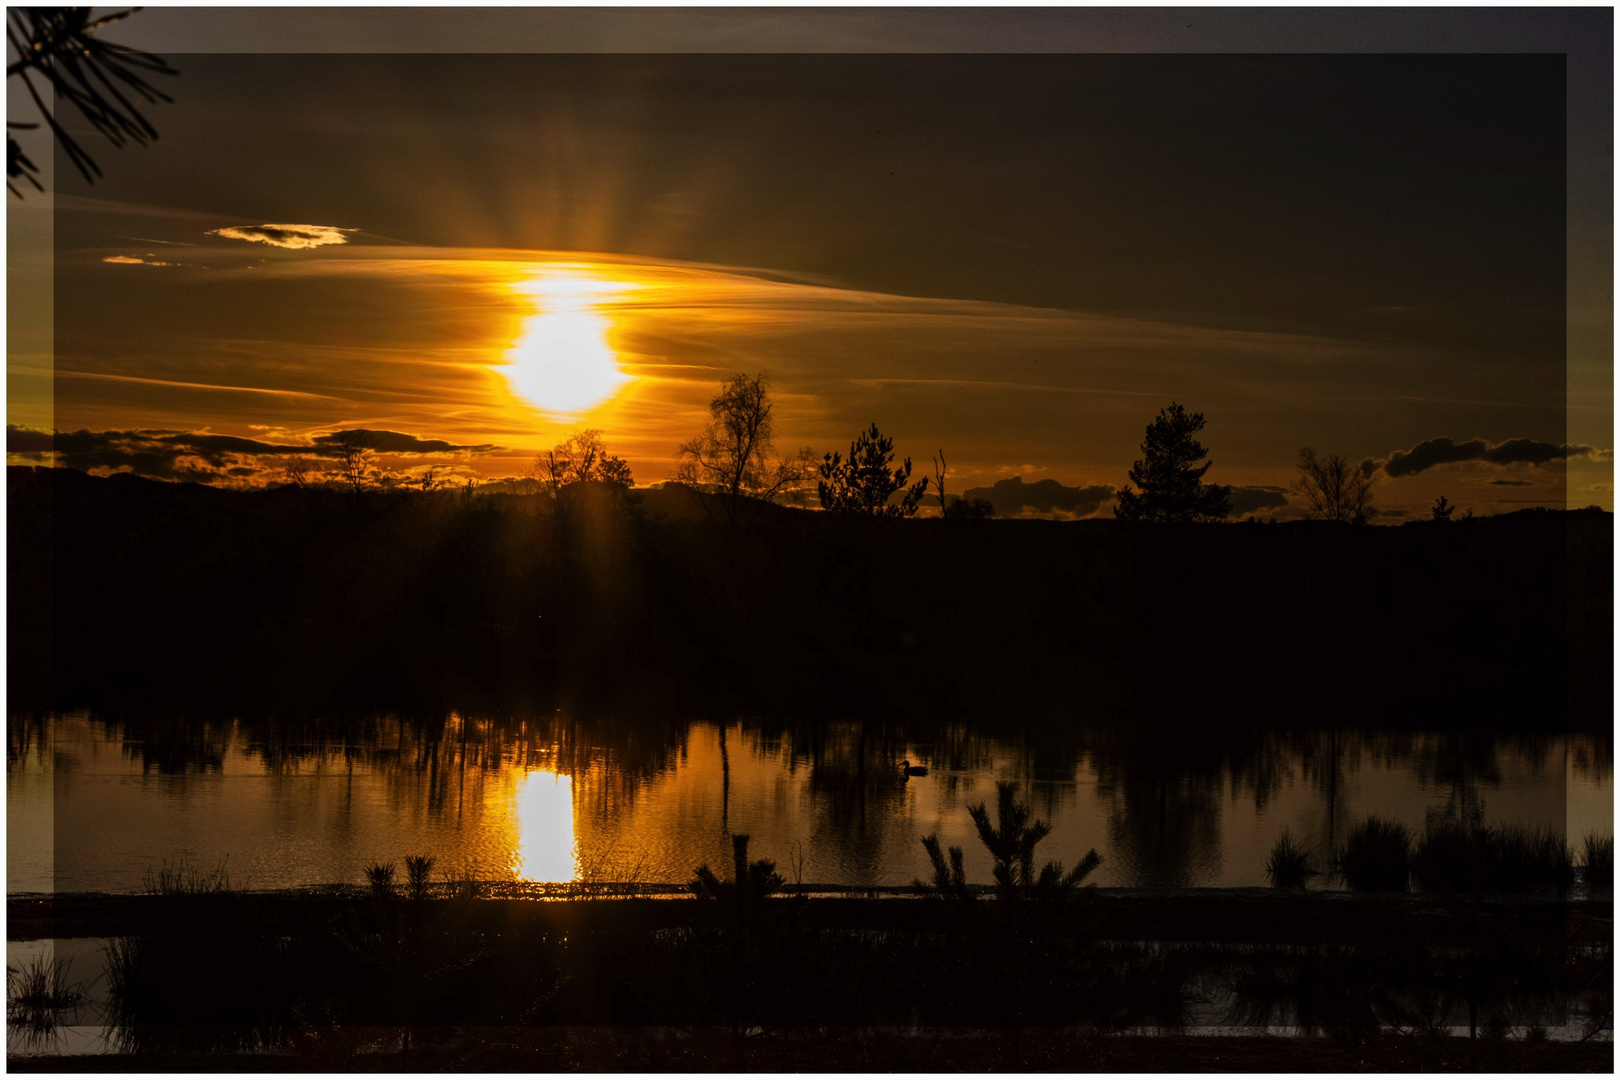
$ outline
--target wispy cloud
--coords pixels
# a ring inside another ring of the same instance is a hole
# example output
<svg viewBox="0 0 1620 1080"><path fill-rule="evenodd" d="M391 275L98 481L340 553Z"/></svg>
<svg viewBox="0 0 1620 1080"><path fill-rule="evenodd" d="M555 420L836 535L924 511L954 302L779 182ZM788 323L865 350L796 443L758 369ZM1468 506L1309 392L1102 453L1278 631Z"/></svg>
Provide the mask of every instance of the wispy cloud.
<svg viewBox="0 0 1620 1080"><path fill-rule="evenodd" d="M164 267L175 266L175 263L153 259L131 256L118 255L102 258L104 263L124 265L140 265Z"/></svg>
<svg viewBox="0 0 1620 1080"><path fill-rule="evenodd" d="M233 226L208 231L210 235L217 235L225 238L256 242L287 249L307 249L330 245L339 245L347 243L347 234L358 230L327 226L299 224L265 224L254 226Z"/></svg>
<svg viewBox="0 0 1620 1080"><path fill-rule="evenodd" d="M327 395L284 389L213 384L186 381L60 369L54 371L55 377L109 381L228 393L269 395L281 397L338 400Z"/></svg>

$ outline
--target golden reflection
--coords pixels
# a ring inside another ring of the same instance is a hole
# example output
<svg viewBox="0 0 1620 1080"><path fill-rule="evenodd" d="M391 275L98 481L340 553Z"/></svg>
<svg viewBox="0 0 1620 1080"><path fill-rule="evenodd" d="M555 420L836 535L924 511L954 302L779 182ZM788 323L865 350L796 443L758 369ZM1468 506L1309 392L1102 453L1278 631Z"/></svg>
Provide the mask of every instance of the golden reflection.
<svg viewBox="0 0 1620 1080"><path fill-rule="evenodd" d="M535 304L536 312L524 320L518 339L507 352L508 365L503 370L513 391L538 409L553 414L578 415L612 397L630 378L619 368L618 357L607 337L612 324L604 309L611 300L637 287L628 283L596 277L575 267L542 271L512 287Z"/></svg>
<svg viewBox="0 0 1620 1080"><path fill-rule="evenodd" d="M514 807L518 836L514 870L518 880L541 882L567 882L578 878L577 846L575 837L571 777L543 770L527 772L518 782L514 798Z"/></svg>

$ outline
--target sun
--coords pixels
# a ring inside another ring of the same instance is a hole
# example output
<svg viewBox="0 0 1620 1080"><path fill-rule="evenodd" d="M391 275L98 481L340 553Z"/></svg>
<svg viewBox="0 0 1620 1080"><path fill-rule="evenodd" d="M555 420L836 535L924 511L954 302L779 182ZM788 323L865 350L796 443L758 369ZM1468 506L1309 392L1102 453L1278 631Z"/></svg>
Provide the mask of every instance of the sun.
<svg viewBox="0 0 1620 1080"><path fill-rule="evenodd" d="M512 287L535 306L535 313L525 319L518 338L506 353L508 364L502 369L513 392L540 411L567 416L582 414L611 397L631 378L619 368L618 356L607 338L613 323L606 311L609 302L636 287L628 283L596 277L574 269L543 270Z"/></svg>

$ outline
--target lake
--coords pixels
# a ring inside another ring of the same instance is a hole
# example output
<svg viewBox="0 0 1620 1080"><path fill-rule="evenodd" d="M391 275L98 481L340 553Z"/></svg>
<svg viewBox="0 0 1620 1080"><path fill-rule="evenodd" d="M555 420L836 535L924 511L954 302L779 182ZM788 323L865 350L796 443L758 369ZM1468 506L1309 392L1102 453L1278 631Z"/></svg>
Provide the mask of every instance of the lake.
<svg viewBox="0 0 1620 1080"><path fill-rule="evenodd" d="M960 723L929 728L831 722L785 725L756 721L664 723L536 718L360 716L202 721L160 717L129 721L70 714L13 718L7 729L7 893L141 890L162 869L225 870L233 887L259 889L362 882L366 865L432 854L440 872L504 881L684 884L699 863L729 866L731 833L749 833L751 857L772 859L789 883L860 887L902 886L929 873L922 835L965 848L969 881L990 883L990 861L975 837L969 806L995 802L997 781L1013 781L1053 831L1037 853L1071 865L1095 848L1103 862L1089 880L1099 885L1160 888L1261 886L1270 848L1284 827L1324 852L1369 814L1401 821L1417 832L1428 821L1446 818L1555 827L1577 845L1588 832L1613 833L1612 743L1608 735L1513 736L1434 731L1267 730L1236 735L1043 722L1038 737ZM903 776L901 761L927 768L927 775Z"/></svg>

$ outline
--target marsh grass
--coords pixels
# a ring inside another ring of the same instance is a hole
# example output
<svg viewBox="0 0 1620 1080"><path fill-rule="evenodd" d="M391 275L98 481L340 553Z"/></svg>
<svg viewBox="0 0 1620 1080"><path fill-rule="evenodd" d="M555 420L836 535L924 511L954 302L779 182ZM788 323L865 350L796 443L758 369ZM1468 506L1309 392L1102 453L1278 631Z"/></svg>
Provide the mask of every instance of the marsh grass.
<svg viewBox="0 0 1620 1080"><path fill-rule="evenodd" d="M1584 838L1581 865L1582 878L1588 889L1611 891L1613 884L1613 869L1614 839L1612 834L1606 835L1591 833Z"/></svg>
<svg viewBox="0 0 1620 1080"><path fill-rule="evenodd" d="M206 871L191 867L184 858L171 863L166 859L158 869L148 868L143 877L143 884L147 892L161 896L207 896L223 894L232 890L227 868L228 856L212 870Z"/></svg>
<svg viewBox="0 0 1620 1080"><path fill-rule="evenodd" d="M1450 822L1428 825L1412 853L1412 877L1420 889L1442 894L1497 895L1553 891L1563 895L1574 881L1574 859L1562 835L1553 829L1512 826L1489 827Z"/></svg>
<svg viewBox="0 0 1620 1080"><path fill-rule="evenodd" d="M1404 825L1373 816L1351 831L1337 857L1338 868L1350 888L1356 890L1405 892L1408 887L1412 840L1410 832Z"/></svg>
<svg viewBox="0 0 1620 1080"><path fill-rule="evenodd" d="M1273 887L1285 889L1302 889L1306 887L1310 879L1319 875L1320 871L1314 865L1310 848L1284 828L1274 845L1265 868L1268 879Z"/></svg>

